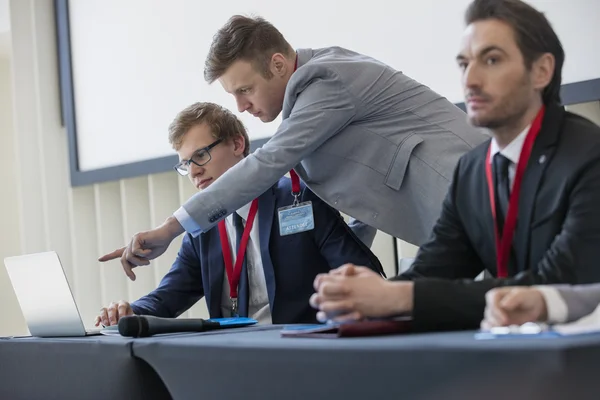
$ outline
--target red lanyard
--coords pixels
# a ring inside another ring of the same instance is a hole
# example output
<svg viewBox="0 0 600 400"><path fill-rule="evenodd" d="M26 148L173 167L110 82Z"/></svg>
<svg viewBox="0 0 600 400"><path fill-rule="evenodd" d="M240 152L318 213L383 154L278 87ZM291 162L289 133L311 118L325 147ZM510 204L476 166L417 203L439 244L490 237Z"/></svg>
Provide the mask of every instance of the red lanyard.
<svg viewBox="0 0 600 400"><path fill-rule="evenodd" d="M292 169L291 171L290 169L290 175L292 183L292 194L295 196L299 195L300 191L299 177L298 176L296 172ZM294 68L294 73L297 69L298 61L298 56L296 55L295 63Z"/></svg>
<svg viewBox="0 0 600 400"><path fill-rule="evenodd" d="M494 227L496 249L497 273L497 278L505 278L508 276L507 267L509 261L510 251L516 226L519 204L519 197L522 180L536 138L541 128L543 118L546 107L542 106L531 126L525 139L519 158L512 188L509 199L509 203L503 230L501 238L499 234L496 217L496 210L492 169L490 161L491 149L491 143L485 160L486 166L486 175Z"/></svg>
<svg viewBox="0 0 600 400"><path fill-rule="evenodd" d="M254 199L251 205L249 213L242 237L239 244L235 266L233 266L231 251L225 224L225 220L221 220L218 225L223 256L228 280L230 288L230 297L233 299L237 299L238 295L238 286L241 274L242 266L251 230L258 208L258 199Z"/></svg>
<svg viewBox="0 0 600 400"><path fill-rule="evenodd" d="M230 297L237 300L238 294L238 286L241 274L242 265L253 223L257 213L258 207L258 199L255 199L251 204L250 210L244 231L241 239L239 245L235 266L233 264L229 241L226 229L225 220L221 220L218 224L219 233L226 271L230 289ZM290 174L292 182L292 194L296 195L300 193L300 189L299 178L295 171L291 169Z"/></svg>
<svg viewBox="0 0 600 400"><path fill-rule="evenodd" d="M289 173L291 178L292 184L292 194L297 195L299 195L300 191L300 187L299 178L296 172L292 169Z"/></svg>
<svg viewBox="0 0 600 400"><path fill-rule="evenodd" d="M238 294L238 287L241 274L241 270L250 234L258 208L258 198L252 201L246 225L239 245L235 266L233 265L231 252L225 222L225 220L221 220L218 224L219 233L225 266L230 289L230 297L237 300ZM290 174L292 182L292 194L297 198L300 192L299 178L294 170L290 170ZM294 70L295 72L297 65L297 56Z"/></svg>

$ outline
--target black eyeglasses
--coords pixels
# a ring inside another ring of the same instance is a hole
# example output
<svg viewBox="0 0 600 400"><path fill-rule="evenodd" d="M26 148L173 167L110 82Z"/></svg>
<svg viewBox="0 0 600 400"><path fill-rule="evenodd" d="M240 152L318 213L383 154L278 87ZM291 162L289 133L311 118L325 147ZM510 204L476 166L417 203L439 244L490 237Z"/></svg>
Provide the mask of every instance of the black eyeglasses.
<svg viewBox="0 0 600 400"><path fill-rule="evenodd" d="M208 163L211 159L210 150L220 143L221 143L223 139L219 139L214 142L208 146L197 150L191 157L189 160L183 160L181 161L173 167L180 175L185 176L189 175L190 164L193 163L198 166L202 166Z"/></svg>

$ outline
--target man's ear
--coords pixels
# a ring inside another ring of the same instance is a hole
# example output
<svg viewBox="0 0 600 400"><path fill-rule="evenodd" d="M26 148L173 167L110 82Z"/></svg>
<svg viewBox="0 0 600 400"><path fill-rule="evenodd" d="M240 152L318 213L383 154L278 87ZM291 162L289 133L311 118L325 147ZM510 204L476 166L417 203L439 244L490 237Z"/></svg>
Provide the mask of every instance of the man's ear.
<svg viewBox="0 0 600 400"><path fill-rule="evenodd" d="M270 67L271 73L275 76L282 77L286 75L288 67L285 56L280 53L274 53L271 59L271 63Z"/></svg>
<svg viewBox="0 0 600 400"><path fill-rule="evenodd" d="M236 156L243 155L247 144L242 134L238 134L233 138L234 148L234 153Z"/></svg>
<svg viewBox="0 0 600 400"><path fill-rule="evenodd" d="M555 60L554 56L550 53L544 53L536 60L534 62L532 66L532 78L535 89L542 91L549 85L552 80L554 74L555 66Z"/></svg>

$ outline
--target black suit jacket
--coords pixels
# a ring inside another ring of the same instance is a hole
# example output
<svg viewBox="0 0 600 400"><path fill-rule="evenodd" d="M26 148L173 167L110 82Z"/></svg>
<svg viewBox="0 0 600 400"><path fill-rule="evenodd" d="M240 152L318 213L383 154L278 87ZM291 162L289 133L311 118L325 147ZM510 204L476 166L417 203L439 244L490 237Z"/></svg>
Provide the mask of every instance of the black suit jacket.
<svg viewBox="0 0 600 400"><path fill-rule="evenodd" d="M381 264L375 255L354 235L338 212L326 204L301 183L300 202L312 201L315 226L313 230L284 236L279 233L278 209L293 204L291 180L285 177L259 197L257 220L261 255L273 324L306 323L316 323L316 310L309 305L309 298L314 292L313 283L317 274L325 273L346 263L364 265L385 276ZM218 229L216 226L196 237L186 233L177 257L170 270L154 291L132 303L134 313L166 317L177 317L205 296L211 319L221 317L221 302L223 283L226 276ZM241 313L247 312L249 293L247 271L243 270L239 285L239 308Z"/></svg>
<svg viewBox="0 0 600 400"><path fill-rule="evenodd" d="M508 269L509 278L472 281L478 274L485 270L496 277L496 253L493 222L485 173L485 164L489 141L463 156L458 164L439 219L428 242L422 246L410 271L392 279L399 280L414 280L414 320L416 329L469 329L478 327L485 307L485 293L492 288L507 285L525 285L559 283L581 283L600 282L600 128L586 119L568 112L558 106L548 106L539 135L536 140L522 182L516 231L514 235L511 262Z"/></svg>

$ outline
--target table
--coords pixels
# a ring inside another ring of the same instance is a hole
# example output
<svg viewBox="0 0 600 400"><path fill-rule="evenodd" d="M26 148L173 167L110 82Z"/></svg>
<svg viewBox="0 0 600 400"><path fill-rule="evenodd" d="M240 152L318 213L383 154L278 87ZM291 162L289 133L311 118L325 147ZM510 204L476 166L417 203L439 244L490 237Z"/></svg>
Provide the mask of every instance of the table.
<svg viewBox="0 0 600 400"><path fill-rule="evenodd" d="M279 327L269 330L232 331L219 334L190 334L174 337L147 338L133 342L133 354L144 360L155 369L174 399L337 399L424 399L428 400L561 399L597 399L600 392L600 380L598 369L600 362L600 335L552 339L515 338L491 340L474 340L474 332L460 332L345 339L280 338Z"/></svg>
<svg viewBox="0 0 600 400"><path fill-rule="evenodd" d="M12 400L89 399L167 399L171 398L161 380L152 369L142 360L134 358L131 353L133 340L120 337L92 336L77 338L0 338L0 399Z"/></svg>
<svg viewBox="0 0 600 400"><path fill-rule="evenodd" d="M416 400L575 399L597 399L600 388L597 366L600 362L600 335L552 339L507 339L488 341L474 340L474 332L460 332L344 339L280 338L281 325L235 329L195 334L191 333L140 339L98 336L80 338L44 339L40 338L0 339L0 399L202 399L355 399L368 400L394 398Z"/></svg>

